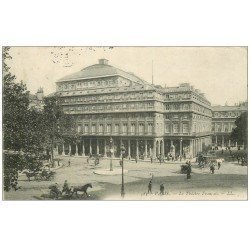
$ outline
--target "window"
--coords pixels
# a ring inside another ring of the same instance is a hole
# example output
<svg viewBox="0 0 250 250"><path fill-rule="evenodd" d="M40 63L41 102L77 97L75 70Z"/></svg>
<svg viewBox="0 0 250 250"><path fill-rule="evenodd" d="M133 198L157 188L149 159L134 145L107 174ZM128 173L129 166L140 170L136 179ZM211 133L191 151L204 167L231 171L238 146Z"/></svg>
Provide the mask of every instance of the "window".
<svg viewBox="0 0 250 250"><path fill-rule="evenodd" d="M187 123L183 123L183 133L188 133L188 124Z"/></svg>
<svg viewBox="0 0 250 250"><path fill-rule="evenodd" d="M122 132L125 133L127 133L127 124L125 123L124 122Z"/></svg>
<svg viewBox="0 0 250 250"><path fill-rule="evenodd" d="M139 133L144 133L144 124L143 123L139 123Z"/></svg>
<svg viewBox="0 0 250 250"><path fill-rule="evenodd" d="M228 130L228 124L225 124L224 127L224 131L227 132L228 132L229 128Z"/></svg>
<svg viewBox="0 0 250 250"><path fill-rule="evenodd" d="M82 125L80 124L78 124L77 132L80 133L82 132Z"/></svg>
<svg viewBox="0 0 250 250"><path fill-rule="evenodd" d="M179 104L174 104L174 108L175 110L179 110Z"/></svg>
<svg viewBox="0 0 250 250"><path fill-rule="evenodd" d="M107 133L111 133L111 124L107 124L106 130L107 128Z"/></svg>
<svg viewBox="0 0 250 250"><path fill-rule="evenodd" d="M89 126L90 125L86 124L84 126L84 131L85 133L89 133Z"/></svg>
<svg viewBox="0 0 250 250"><path fill-rule="evenodd" d="M119 124L115 124L115 133L119 133Z"/></svg>
<svg viewBox="0 0 250 250"><path fill-rule="evenodd" d="M103 124L99 124L99 133L103 133Z"/></svg>
<svg viewBox="0 0 250 250"><path fill-rule="evenodd" d="M178 133L179 131L179 124L173 124L173 131L174 133Z"/></svg>
<svg viewBox="0 0 250 250"><path fill-rule="evenodd" d="M92 128L91 131L92 133L96 133L96 125L94 124L92 124Z"/></svg>
<svg viewBox="0 0 250 250"><path fill-rule="evenodd" d="M131 133L134 134L135 134L135 123L132 123L131 126Z"/></svg>
<svg viewBox="0 0 250 250"><path fill-rule="evenodd" d="M148 123L148 133L151 134L153 133L153 124L152 123Z"/></svg>
<svg viewBox="0 0 250 250"><path fill-rule="evenodd" d="M170 104L166 104L166 110L170 110Z"/></svg>
<svg viewBox="0 0 250 250"><path fill-rule="evenodd" d="M165 124L165 133L170 133L170 124L166 123L168 124Z"/></svg>

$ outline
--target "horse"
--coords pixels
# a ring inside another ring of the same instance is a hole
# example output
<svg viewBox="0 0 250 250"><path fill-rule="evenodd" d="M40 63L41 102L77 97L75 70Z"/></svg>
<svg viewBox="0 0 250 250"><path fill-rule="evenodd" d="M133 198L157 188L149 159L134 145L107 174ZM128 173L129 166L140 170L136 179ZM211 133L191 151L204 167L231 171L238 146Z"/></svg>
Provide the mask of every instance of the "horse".
<svg viewBox="0 0 250 250"><path fill-rule="evenodd" d="M77 186L73 187L73 191L71 195L72 197L75 192L76 196L78 196L77 193L78 191L82 192L88 197L90 196L87 194L87 190L88 188L92 188L92 184L88 183L89 184L86 184L82 186Z"/></svg>
<svg viewBox="0 0 250 250"><path fill-rule="evenodd" d="M37 175L37 172L30 172L27 170L23 171L23 172L26 176L28 179L29 182L30 180L30 178L33 177L36 179Z"/></svg>

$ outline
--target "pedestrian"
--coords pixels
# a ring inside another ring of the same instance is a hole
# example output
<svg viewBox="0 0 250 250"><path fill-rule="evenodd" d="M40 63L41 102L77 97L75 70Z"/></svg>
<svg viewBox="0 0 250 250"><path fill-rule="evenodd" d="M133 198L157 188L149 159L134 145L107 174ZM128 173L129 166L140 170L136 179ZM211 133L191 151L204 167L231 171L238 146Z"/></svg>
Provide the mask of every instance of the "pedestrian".
<svg viewBox="0 0 250 250"><path fill-rule="evenodd" d="M244 157L242 157L241 160L241 165L244 166Z"/></svg>
<svg viewBox="0 0 250 250"><path fill-rule="evenodd" d="M57 160L58 166L60 166L60 160L59 159Z"/></svg>
<svg viewBox="0 0 250 250"><path fill-rule="evenodd" d="M67 180L65 180L62 191L62 193L66 192L64 193L68 194L70 193L70 190Z"/></svg>
<svg viewBox="0 0 250 250"><path fill-rule="evenodd" d="M235 156L233 154L232 156L232 160L234 163L234 160Z"/></svg>
<svg viewBox="0 0 250 250"><path fill-rule="evenodd" d="M211 166L210 165L210 170L213 175L215 170L214 164L213 162Z"/></svg>
<svg viewBox="0 0 250 250"><path fill-rule="evenodd" d="M151 193L152 195L152 181L151 179L148 185L148 193Z"/></svg>
<svg viewBox="0 0 250 250"><path fill-rule="evenodd" d="M160 187L160 195L164 195L164 184L161 184Z"/></svg>
<svg viewBox="0 0 250 250"><path fill-rule="evenodd" d="M71 163L70 159L69 158L68 165L69 168Z"/></svg>
<svg viewBox="0 0 250 250"><path fill-rule="evenodd" d="M237 157L238 165L240 161L240 157L238 155Z"/></svg>
<svg viewBox="0 0 250 250"><path fill-rule="evenodd" d="M221 152L223 156L223 151L224 153L223 148Z"/></svg>
<svg viewBox="0 0 250 250"><path fill-rule="evenodd" d="M218 170L219 170L221 166L221 162L219 160L218 162Z"/></svg>
<svg viewBox="0 0 250 250"><path fill-rule="evenodd" d="M136 156L135 161L137 164L138 160L138 157Z"/></svg>
<svg viewBox="0 0 250 250"><path fill-rule="evenodd" d="M191 165L190 160L187 164L187 172L186 170L187 175L187 179L191 179L191 174L192 170L191 169Z"/></svg>

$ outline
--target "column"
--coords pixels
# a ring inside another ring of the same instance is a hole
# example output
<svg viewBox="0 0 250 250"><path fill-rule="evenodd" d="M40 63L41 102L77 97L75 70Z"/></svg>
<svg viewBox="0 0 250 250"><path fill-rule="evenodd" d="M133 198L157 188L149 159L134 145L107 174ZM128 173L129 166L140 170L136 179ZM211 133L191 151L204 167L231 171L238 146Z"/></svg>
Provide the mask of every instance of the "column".
<svg viewBox="0 0 250 250"><path fill-rule="evenodd" d="M192 158L193 156L193 140L191 140L193 139L189 140L189 153Z"/></svg>
<svg viewBox="0 0 250 250"><path fill-rule="evenodd" d="M224 147L224 136L222 136L222 147Z"/></svg>
<svg viewBox="0 0 250 250"><path fill-rule="evenodd" d="M130 139L128 139L128 158L130 159L131 158L131 154L130 143Z"/></svg>
<svg viewBox="0 0 250 250"><path fill-rule="evenodd" d="M229 139L228 145L230 148L231 144L231 140Z"/></svg>
<svg viewBox="0 0 250 250"><path fill-rule="evenodd" d="M238 147L237 142L237 140L235 144L236 148Z"/></svg>
<svg viewBox="0 0 250 250"><path fill-rule="evenodd" d="M59 155L59 145L57 143L56 147L57 155Z"/></svg>
<svg viewBox="0 0 250 250"><path fill-rule="evenodd" d="M215 137L215 142L217 145L217 134Z"/></svg>
<svg viewBox="0 0 250 250"><path fill-rule="evenodd" d="M69 153L68 153L70 157L71 155L71 143L69 143Z"/></svg>
<svg viewBox="0 0 250 250"><path fill-rule="evenodd" d="M89 154L92 155L92 140L90 138L89 149Z"/></svg>
<svg viewBox="0 0 250 250"><path fill-rule="evenodd" d="M159 156L160 154L160 141L158 141L157 155Z"/></svg>
<svg viewBox="0 0 250 250"><path fill-rule="evenodd" d="M165 157L165 153L164 144L164 140L162 140L162 144L161 153L163 157L164 159Z"/></svg>
<svg viewBox="0 0 250 250"><path fill-rule="evenodd" d="M85 151L84 140L82 140L82 156L85 156Z"/></svg>
<svg viewBox="0 0 250 250"><path fill-rule="evenodd" d="M156 158L156 139L153 139L153 158Z"/></svg>
<svg viewBox="0 0 250 250"><path fill-rule="evenodd" d="M96 150L98 156L99 154L99 140L97 138L97 152Z"/></svg>
<svg viewBox="0 0 250 250"><path fill-rule="evenodd" d="M107 157L107 152L106 143L106 139L104 139L104 157Z"/></svg>
<svg viewBox="0 0 250 250"><path fill-rule="evenodd" d="M78 152L78 144L76 142L76 150L75 155L78 156L79 155Z"/></svg>
<svg viewBox="0 0 250 250"><path fill-rule="evenodd" d="M182 139L180 139L180 156L182 156Z"/></svg>
<svg viewBox="0 0 250 250"><path fill-rule="evenodd" d="M136 155L137 159L139 156L139 152L138 143L138 139L136 139Z"/></svg>
<svg viewBox="0 0 250 250"><path fill-rule="evenodd" d="M145 158L149 157L147 155L147 140L143 141L145 142Z"/></svg>
<svg viewBox="0 0 250 250"><path fill-rule="evenodd" d="M65 156L64 145L64 143L62 143L62 156Z"/></svg>

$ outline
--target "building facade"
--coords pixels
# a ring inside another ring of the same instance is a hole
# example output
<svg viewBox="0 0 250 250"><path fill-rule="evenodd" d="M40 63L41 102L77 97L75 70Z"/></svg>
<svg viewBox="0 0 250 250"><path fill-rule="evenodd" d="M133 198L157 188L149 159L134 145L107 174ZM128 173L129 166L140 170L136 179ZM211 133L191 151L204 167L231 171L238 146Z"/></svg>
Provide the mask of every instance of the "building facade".
<svg viewBox="0 0 250 250"><path fill-rule="evenodd" d="M66 143L58 146L58 153L64 155L78 155L101 154L106 157L113 147L115 157L120 157L121 145L123 144L126 150L126 157L131 158L147 158L151 157L155 158L160 155L166 157L169 152L175 155L184 155L193 157L207 145L211 145L212 117L212 111L211 104L200 91L185 83L177 87L164 88L149 83L131 73L126 72L110 65L106 59L100 59L98 64L87 67L76 73L65 77L57 81L57 89L56 93L62 100L64 112L70 114L76 122L76 130L79 136L79 140L75 143Z"/></svg>
<svg viewBox="0 0 250 250"><path fill-rule="evenodd" d="M213 106L212 129L213 134L212 139L212 141L213 145L217 146L226 147L236 146L237 148L237 142L232 142L230 139L230 135L232 131L235 126L235 121L242 113L247 111L247 102L246 102L233 106Z"/></svg>
<svg viewBox="0 0 250 250"><path fill-rule="evenodd" d="M43 109L44 105L44 95L43 88L39 88L36 93L35 95L31 94L29 94L29 108L32 109L38 110L41 111Z"/></svg>

